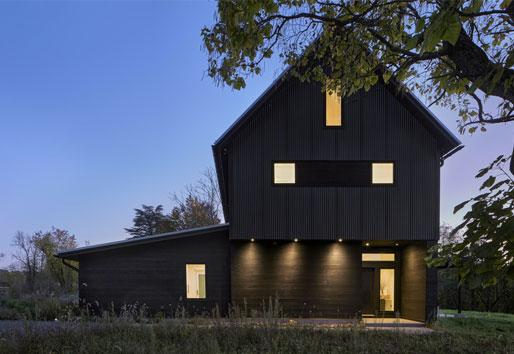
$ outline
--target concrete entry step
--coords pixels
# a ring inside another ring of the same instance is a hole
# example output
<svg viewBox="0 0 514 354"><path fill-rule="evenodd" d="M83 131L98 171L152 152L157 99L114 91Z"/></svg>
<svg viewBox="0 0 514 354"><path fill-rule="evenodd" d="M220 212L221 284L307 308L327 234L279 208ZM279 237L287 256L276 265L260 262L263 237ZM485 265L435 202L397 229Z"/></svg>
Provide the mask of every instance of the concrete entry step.
<svg viewBox="0 0 514 354"><path fill-rule="evenodd" d="M362 321L366 327L391 327L395 328L402 327L425 327L425 323L401 318L381 318L373 317L375 318L368 317L362 319Z"/></svg>

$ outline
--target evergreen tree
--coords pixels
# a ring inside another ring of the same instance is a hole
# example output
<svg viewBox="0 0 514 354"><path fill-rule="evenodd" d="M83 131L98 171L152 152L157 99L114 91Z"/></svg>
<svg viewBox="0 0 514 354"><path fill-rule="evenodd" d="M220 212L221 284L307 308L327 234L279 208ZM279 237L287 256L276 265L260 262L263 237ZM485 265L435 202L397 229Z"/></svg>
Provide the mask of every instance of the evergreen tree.
<svg viewBox="0 0 514 354"><path fill-rule="evenodd" d="M174 230L169 221L169 218L164 215L162 205L152 206L143 204L141 209L135 208L135 215L133 219L134 226L131 228L124 228L128 233L134 237L143 237L168 232Z"/></svg>

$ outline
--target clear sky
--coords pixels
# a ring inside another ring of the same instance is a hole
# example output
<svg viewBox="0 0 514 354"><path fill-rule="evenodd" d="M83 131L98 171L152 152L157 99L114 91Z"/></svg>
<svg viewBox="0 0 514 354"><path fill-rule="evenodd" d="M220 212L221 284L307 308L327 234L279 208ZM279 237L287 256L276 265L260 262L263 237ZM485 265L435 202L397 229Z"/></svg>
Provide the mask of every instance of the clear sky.
<svg viewBox="0 0 514 354"><path fill-rule="evenodd" d="M89 1L50 2L0 2L0 252L7 254L0 266L9 265L12 237L17 230L28 232L49 229L53 226L67 229L76 235L80 244L105 242L127 238L123 228L131 225L134 208L144 204L163 204L168 210L171 205L170 194L197 179L205 168L212 165L211 144L259 95L280 72L280 66L270 62L262 76L250 80L246 89L239 92L217 86L205 74L207 58L201 46L200 29L214 21L214 2ZM460 137L467 147L445 163L442 171L441 220L456 224L459 219L451 214L453 206L476 192L475 172L500 153L511 153L514 129L512 125L495 128L484 134ZM433 109L454 133L457 117L455 113Z"/></svg>

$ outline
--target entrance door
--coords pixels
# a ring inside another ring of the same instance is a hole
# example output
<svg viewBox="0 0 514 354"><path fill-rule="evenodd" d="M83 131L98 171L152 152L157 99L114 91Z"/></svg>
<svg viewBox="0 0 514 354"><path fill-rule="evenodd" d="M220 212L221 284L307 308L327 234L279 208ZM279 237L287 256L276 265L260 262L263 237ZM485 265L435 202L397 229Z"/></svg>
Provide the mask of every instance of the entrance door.
<svg viewBox="0 0 514 354"><path fill-rule="evenodd" d="M395 294L394 269L376 267L371 268L362 268L362 297L363 301L362 310L364 315L374 315L378 313L385 314L394 312L395 306Z"/></svg>
<svg viewBox="0 0 514 354"><path fill-rule="evenodd" d="M377 298L378 293L376 290L375 268L362 268L362 298L363 304L362 308L363 314L372 315L376 314L376 308L378 297Z"/></svg>

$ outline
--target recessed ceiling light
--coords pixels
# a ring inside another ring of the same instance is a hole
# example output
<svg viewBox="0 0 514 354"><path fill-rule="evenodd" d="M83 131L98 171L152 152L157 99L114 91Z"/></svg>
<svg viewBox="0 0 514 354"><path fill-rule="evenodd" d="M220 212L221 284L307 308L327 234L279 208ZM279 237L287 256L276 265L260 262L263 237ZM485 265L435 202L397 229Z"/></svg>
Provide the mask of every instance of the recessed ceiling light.
<svg viewBox="0 0 514 354"><path fill-rule="evenodd" d="M253 238L251 238L251 242L255 242L255 239Z"/></svg>
<svg viewBox="0 0 514 354"><path fill-rule="evenodd" d="M339 237L338 242L342 242L342 239L340 238Z"/></svg>
<svg viewBox="0 0 514 354"><path fill-rule="evenodd" d="M298 242L298 238L294 238L294 242Z"/></svg>

